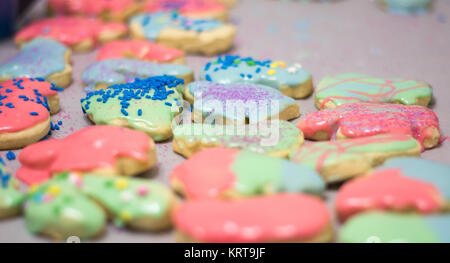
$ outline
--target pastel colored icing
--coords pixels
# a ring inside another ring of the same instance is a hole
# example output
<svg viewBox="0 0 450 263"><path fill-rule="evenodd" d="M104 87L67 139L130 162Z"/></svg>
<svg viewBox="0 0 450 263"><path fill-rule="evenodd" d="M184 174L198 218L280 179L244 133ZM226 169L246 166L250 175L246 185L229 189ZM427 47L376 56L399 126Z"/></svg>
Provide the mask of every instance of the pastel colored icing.
<svg viewBox="0 0 450 263"><path fill-rule="evenodd" d="M317 237L323 235L330 223L330 217L326 206L319 198L300 194L280 194L272 196L256 197L241 200L229 201L218 199L204 199L185 202L177 209L174 215L174 223L179 231L199 242L264 242L295 241L299 242L313 240Z"/></svg>
<svg viewBox="0 0 450 263"><path fill-rule="evenodd" d="M169 216L171 212L174 198L170 190L163 184L152 180L118 177L111 177L99 176L91 174L87 174L82 176L82 192L86 194L94 200L98 202L111 213L115 224L119 226L129 225L132 220L147 220L151 222L170 220Z"/></svg>
<svg viewBox="0 0 450 263"><path fill-rule="evenodd" d="M119 14L123 12L127 9L131 7L135 4L135 0L97 0L93 1L89 0L49 0L49 6L58 14L74 14L95 15L99 15L105 12L110 12L115 14Z"/></svg>
<svg viewBox="0 0 450 263"><path fill-rule="evenodd" d="M199 76L201 80L205 80L215 82L222 84L239 83L243 82L246 83L259 84L282 90L282 89L303 84L311 81L312 75L303 69L299 65L289 66L283 61L273 61L269 60L261 61L248 57L232 56L228 55L226 56L220 56L215 60L206 64Z"/></svg>
<svg viewBox="0 0 450 263"><path fill-rule="evenodd" d="M111 85L113 84L133 82L136 78L147 78L152 76L169 75L180 77L189 75L193 73L192 69L190 67L182 65L166 64L160 64L131 59L109 59L96 62L86 68L82 75L82 81L86 84L89 91L94 91L97 84L103 83Z"/></svg>
<svg viewBox="0 0 450 263"><path fill-rule="evenodd" d="M161 33L164 29L175 29L187 31L194 31L198 33L206 31L211 31L219 28L225 25L221 22L213 19L191 19L180 15L176 12L158 12L154 13L140 14L133 17L130 21L131 24L137 23L141 26L144 32L145 38L151 40L156 41Z"/></svg>
<svg viewBox="0 0 450 263"><path fill-rule="evenodd" d="M232 192L245 197L268 193L269 192L304 192L319 195L325 190L325 185L320 176L314 170L293 163L283 159L255 153L247 151L240 151L236 149L229 149L220 147L203 150L195 154L190 158L176 167L171 174L171 178L172 182L180 182L187 197L192 198L199 198L223 196Z"/></svg>
<svg viewBox="0 0 450 263"><path fill-rule="evenodd" d="M292 152L289 157L291 161L302 164L315 170L320 173L325 167L338 164L341 162L352 160L356 162L367 161L372 164L371 157L380 153L385 155L401 152L406 152L421 147L419 143L409 135L399 134L381 134L383 135L378 135L353 139L312 143L303 146L297 150Z"/></svg>
<svg viewBox="0 0 450 263"><path fill-rule="evenodd" d="M25 220L27 227L30 232L36 234L43 233L50 233L59 239L64 239L71 236L77 236L82 239L91 238L100 234L103 230L107 219L103 209L85 195L81 194L80 189L69 181L58 178L49 181L39 186L31 191L27 199L27 204L25 208Z"/></svg>
<svg viewBox="0 0 450 263"><path fill-rule="evenodd" d="M21 77L46 78L55 73L62 72L65 68L65 54L68 50L65 46L54 40L42 38L37 38L32 41L24 45L20 53L0 65L0 79L9 79Z"/></svg>
<svg viewBox="0 0 450 263"><path fill-rule="evenodd" d="M172 76L156 76L143 80L137 79L132 83L113 85L104 90L100 90L88 93L85 98L81 99L81 104L84 112L88 114L93 121L97 124L109 124L114 120L125 120L129 127L145 132L152 136L157 141L167 139L166 135L159 131L171 130L172 120L179 111L178 107L182 105L183 100L181 95L177 90L177 86L184 84L183 80Z"/></svg>
<svg viewBox="0 0 450 263"><path fill-rule="evenodd" d="M9 133L21 131L32 127L40 123L47 121L50 117L49 108L46 96L53 96L57 94L56 90L59 89L52 84L40 78L18 78L16 79L0 82L0 134L5 133Z"/></svg>
<svg viewBox="0 0 450 263"><path fill-rule="evenodd" d="M229 120L239 120L235 112L226 112L227 103L232 106L235 102L237 107L241 104L246 106L244 114L246 118L248 118L259 121L267 119L272 116L277 115L286 108L293 105L297 105L295 100L284 95L277 90L267 86L248 83L243 83L223 84L205 81L196 81L189 84L185 87L189 88L189 93L194 99L194 103L193 108L206 115L210 114L214 110L219 110L218 114L222 115ZM221 105L216 105L215 101L219 101ZM223 108L214 109L214 106ZM266 111L270 112L269 116Z"/></svg>
<svg viewBox="0 0 450 263"><path fill-rule="evenodd" d="M182 140L189 144L194 144L198 143L217 146L222 146L228 148L234 148L243 149L258 153L273 154L280 151L288 150L303 143L303 136L300 130L290 122L281 120L273 120L266 123L252 124L246 125L242 133L239 129L230 129L231 126L215 124L216 125L195 123L184 124L177 126L174 130L174 140Z"/></svg>
<svg viewBox="0 0 450 263"><path fill-rule="evenodd" d="M431 5L432 1L433 0L378 0L382 5L386 7L387 11L396 14L421 14L426 13Z"/></svg>
<svg viewBox="0 0 450 263"><path fill-rule="evenodd" d="M22 204L24 200L24 196L18 189L18 185L14 177L12 177L8 170L4 166L1 162L3 161L0 159L0 219L4 216L11 216L10 211L17 209L19 209Z"/></svg>
<svg viewBox="0 0 450 263"><path fill-rule="evenodd" d="M184 56L184 52L180 50L172 48L166 47L162 45L143 40L119 40L115 41L112 41L101 47L99 51L98 50L97 60L113 59L128 58L133 58L162 63L167 63Z"/></svg>
<svg viewBox="0 0 450 263"><path fill-rule="evenodd" d="M87 127L75 132L63 139L52 139L40 142L29 146L23 149L19 156L19 160L22 165L17 172L17 177L26 184L31 184L40 183L47 180L57 173L66 171L89 172L98 169L114 169L117 159L123 157L131 158L140 161L145 161L148 157L148 152L151 146L152 142L146 134L141 132L112 126L93 126Z"/></svg>
<svg viewBox="0 0 450 263"><path fill-rule="evenodd" d="M103 22L100 20L92 18L70 17L61 16L61 17L48 18L35 21L20 31L15 37L15 41L18 42L29 41L37 37L43 37L53 39L58 41L65 45L70 46L77 44L83 41L89 41L96 43L100 34L107 32L116 32L124 33L128 31L126 25L120 22Z"/></svg>
<svg viewBox="0 0 450 263"><path fill-rule="evenodd" d="M400 103L406 105L417 105L417 99L431 99L432 95L431 87L428 83L421 81L396 78L374 78L367 75L355 73L349 73L330 76L325 78L317 85L316 89L315 98L319 107L323 109L327 103L333 103L336 107L346 103L356 102L387 103Z"/></svg>
<svg viewBox="0 0 450 263"><path fill-rule="evenodd" d="M394 104L389 104L381 103L377 104L369 103L348 103L340 106L335 109L328 109L312 113L301 119L298 126L304 133L306 138L311 138L318 132L325 132L331 138L334 130L338 128L345 137L351 138L355 138L380 134L392 133L397 134L408 134L412 136L423 145L424 140L433 136L429 131L430 128L434 128L439 132L439 121L435 113L430 109L420 106L409 106Z"/></svg>
<svg viewBox="0 0 450 263"><path fill-rule="evenodd" d="M450 214L445 214L424 216L415 214L385 213L383 212L368 212L354 217L347 222L341 229L339 236L339 241L349 243L450 243Z"/></svg>
<svg viewBox="0 0 450 263"><path fill-rule="evenodd" d="M226 12L226 7L222 4L218 2L205 0L152 0L143 5L143 9L149 12L168 11L176 11L185 16L193 15L206 14L213 12Z"/></svg>

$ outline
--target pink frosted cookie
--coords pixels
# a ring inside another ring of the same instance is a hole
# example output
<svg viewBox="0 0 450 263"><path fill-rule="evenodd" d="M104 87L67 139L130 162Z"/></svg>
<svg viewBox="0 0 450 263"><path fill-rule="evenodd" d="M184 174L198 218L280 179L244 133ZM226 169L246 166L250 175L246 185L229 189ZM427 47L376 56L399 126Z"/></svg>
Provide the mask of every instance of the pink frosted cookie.
<svg viewBox="0 0 450 263"><path fill-rule="evenodd" d="M250 198L241 200L227 201L219 199L203 199L184 203L174 213L174 223L178 231L178 241L183 242L258 242L330 242L333 236L329 213L327 207L319 198L301 194L281 194L272 196Z"/></svg>
<svg viewBox="0 0 450 263"><path fill-rule="evenodd" d="M396 158L389 160L375 171L365 176L350 181L341 187L336 198L336 208L340 219L345 220L356 214L368 211L379 210L401 212L407 213L412 211L424 214L438 213L449 210L450 198L450 166L443 164L417 158Z"/></svg>
<svg viewBox="0 0 450 263"><path fill-rule="evenodd" d="M133 14L138 11L139 8L135 0L94 0L96 1L88 0L48 0L49 9L58 15L74 15L90 17L95 16L103 19L109 21L123 21L130 17Z"/></svg>
<svg viewBox="0 0 450 263"><path fill-rule="evenodd" d="M123 36L127 33L127 29L126 25L120 22L103 22L97 19L90 18L70 17L63 17L65 16L38 20L25 27L15 36L15 41L19 46L37 37L42 37L54 39L62 43L76 51L87 51L93 48L96 43L105 43Z"/></svg>
<svg viewBox="0 0 450 263"><path fill-rule="evenodd" d="M326 140L331 139L335 130L337 139L352 138L356 138L381 134L406 134L410 135L420 142L424 149L432 148L439 144L440 140L439 121L433 110L420 106L408 106L393 104L348 103L333 109L328 109L310 114L301 119L298 126L303 132L306 138L316 140Z"/></svg>
<svg viewBox="0 0 450 263"><path fill-rule="evenodd" d="M16 78L11 80L0 82L0 150L21 148L37 141L47 135L50 129L50 113L54 114L59 111L59 97L57 93L55 85L40 78Z"/></svg>
<svg viewBox="0 0 450 263"><path fill-rule="evenodd" d="M144 60L153 62L164 63L185 64L185 59L183 51L178 49L166 47L166 46L148 41L142 40L117 40L106 44L100 48L96 59L98 60L113 59L128 58Z"/></svg>
<svg viewBox="0 0 450 263"><path fill-rule="evenodd" d="M210 19L227 20L228 16L228 12L227 7L223 4L213 0L147 0L143 7L144 10L151 13L155 12L166 11L177 11L183 16L195 19Z"/></svg>
<svg viewBox="0 0 450 263"><path fill-rule="evenodd" d="M19 160L22 165L17 172L17 177L22 181L28 184L40 183L47 180L57 173L68 171L86 173L91 173L111 175L117 174L124 175L132 175L137 174L150 168L156 164L156 154L154 142L145 133L128 129L111 126L95 126L82 129L62 139L53 139L34 144L27 147L20 153Z"/></svg>

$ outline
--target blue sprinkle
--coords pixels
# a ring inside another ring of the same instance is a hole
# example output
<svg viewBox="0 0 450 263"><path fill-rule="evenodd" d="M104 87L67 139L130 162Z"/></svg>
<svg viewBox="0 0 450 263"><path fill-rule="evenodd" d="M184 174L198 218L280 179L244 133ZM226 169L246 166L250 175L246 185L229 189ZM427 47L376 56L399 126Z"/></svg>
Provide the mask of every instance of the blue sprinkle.
<svg viewBox="0 0 450 263"><path fill-rule="evenodd" d="M128 116L128 112L123 108L122 107L121 111L123 115Z"/></svg>
<svg viewBox="0 0 450 263"><path fill-rule="evenodd" d="M38 112L30 112L30 115L34 116L38 116L39 115Z"/></svg>
<svg viewBox="0 0 450 263"><path fill-rule="evenodd" d="M15 160L16 158L15 154L13 153L15 152L9 151L6 153L6 158L11 161L11 160Z"/></svg>
<svg viewBox="0 0 450 263"><path fill-rule="evenodd" d="M258 73L260 73L261 69L261 68L258 67L255 72Z"/></svg>
<svg viewBox="0 0 450 263"><path fill-rule="evenodd" d="M251 76L253 75L249 74L248 73L247 78L251 79L253 77Z"/></svg>
<svg viewBox="0 0 450 263"><path fill-rule="evenodd" d="M142 115L142 110L140 109L139 108L137 113L139 117L140 116Z"/></svg>
<svg viewBox="0 0 450 263"><path fill-rule="evenodd" d="M205 77L206 80L211 82L212 80L209 74L206 74Z"/></svg>
<svg viewBox="0 0 450 263"><path fill-rule="evenodd" d="M170 106L172 106L172 104L168 102L165 102L165 105Z"/></svg>
<svg viewBox="0 0 450 263"><path fill-rule="evenodd" d="M245 76L245 74L241 73L240 75L243 79Z"/></svg>
<svg viewBox="0 0 450 263"><path fill-rule="evenodd" d="M13 91L10 89L6 89L6 91L5 89L6 93L11 93Z"/></svg>

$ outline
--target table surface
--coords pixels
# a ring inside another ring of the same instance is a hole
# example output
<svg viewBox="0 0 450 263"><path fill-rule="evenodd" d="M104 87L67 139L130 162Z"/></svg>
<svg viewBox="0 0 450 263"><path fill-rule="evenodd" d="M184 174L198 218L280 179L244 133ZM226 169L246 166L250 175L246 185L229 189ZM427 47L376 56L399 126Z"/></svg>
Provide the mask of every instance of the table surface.
<svg viewBox="0 0 450 263"><path fill-rule="evenodd" d="M387 14L378 9L373 1L347 0L334 3L312 3L259 0L242 0L231 12L231 21L238 29L234 48L229 53L263 59L285 60L290 63L300 62L313 75L315 83L327 75L348 72L359 72L381 77L401 77L425 80L433 86L435 102L432 108L440 118L441 132L445 136L450 134L450 104L447 100L450 96L450 20L450 0L437 0L430 14L418 16L399 16ZM84 95L81 79L81 74L88 65L94 62L96 51L73 55L73 84L60 94L62 111L52 117L52 121L63 121L62 129L53 133L52 138L62 138L83 127L92 125L82 113L79 101ZM110 224L105 235L94 242L174 242L172 231L157 233L134 232L117 228ZM172 142L157 143L158 165L143 176L166 182L169 174L175 166L185 159L172 151ZM0 242L48 242L48 239L30 234L26 229L23 217L0 221ZM446 139L441 146L423 153L423 158L450 164L450 142ZM0 42L0 63L19 52L10 39ZM198 72L210 58L198 56L187 56L188 65ZM298 101L303 115L316 111L313 97ZM325 199L332 212L337 186L326 191ZM6 163L15 172L20 164L16 160ZM4 156L6 152L0 150L0 155ZM340 225L334 219L337 230ZM15 150L15 155L19 154L20 150Z"/></svg>

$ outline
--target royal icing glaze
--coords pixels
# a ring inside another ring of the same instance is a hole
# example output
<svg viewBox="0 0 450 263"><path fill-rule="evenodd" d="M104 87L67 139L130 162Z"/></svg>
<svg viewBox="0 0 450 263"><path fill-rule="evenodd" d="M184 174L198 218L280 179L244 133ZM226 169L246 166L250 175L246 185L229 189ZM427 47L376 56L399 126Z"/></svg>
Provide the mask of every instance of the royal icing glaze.
<svg viewBox="0 0 450 263"><path fill-rule="evenodd" d="M0 79L9 79L21 77L46 78L55 73L62 72L66 66L65 55L68 50L65 46L54 40L42 38L37 38L32 41L24 45L20 53L8 60L0 66Z"/></svg>
<svg viewBox="0 0 450 263"><path fill-rule="evenodd" d="M336 198L336 206L340 218L344 220L358 213L368 210L385 210L408 211L412 209L421 213L426 214L442 211L450 200L450 167L445 165L417 158L395 158L388 161L374 172L368 175L349 182L340 189Z"/></svg>
<svg viewBox="0 0 450 263"><path fill-rule="evenodd" d="M118 158L125 157L144 162L147 160L152 141L145 133L112 126L94 126L87 127L75 132L63 139L53 139L40 142L29 146L23 149L19 156L19 160L22 165L17 172L17 177L26 184L31 184L40 183L50 178L57 173L66 171L89 172L96 169L113 169Z"/></svg>
<svg viewBox="0 0 450 263"><path fill-rule="evenodd" d="M199 242L246 242L295 241L299 242L313 240L325 232L330 223L330 217L326 206L319 198L300 194L279 194L279 195L249 198L241 200L228 201L217 199L204 199L185 202L174 213L174 223L179 231Z"/></svg>
<svg viewBox="0 0 450 263"><path fill-rule="evenodd" d="M366 162L370 164L374 162L373 158L383 155L390 156L410 152L420 148L420 144L409 135L399 134L384 134L380 135L351 139L335 141L318 142L305 145L291 153L289 157L291 161L301 164L316 170L317 172L322 173L324 168L331 166L336 165L345 161L358 162Z"/></svg>
<svg viewBox="0 0 450 263"><path fill-rule="evenodd" d="M268 60L262 61L256 60L250 57L244 57L227 55L225 56L220 56L215 60L206 64L199 76L201 80L216 82L221 84L240 83L246 83L259 84L272 87L281 91L286 88L293 87L305 84L311 81L312 76L299 65L288 66L284 61L274 61Z"/></svg>
<svg viewBox="0 0 450 263"><path fill-rule="evenodd" d="M49 181L31 190L28 196L25 208L25 220L27 227L30 232L35 234L44 233L50 233L54 238L63 239L74 236L84 239L91 238L100 234L103 230L105 226L107 218L102 208L86 196L82 194L78 188L68 181L57 178Z"/></svg>
<svg viewBox="0 0 450 263"><path fill-rule="evenodd" d="M4 166L2 163L3 159L0 159L0 218L4 217L13 216L15 210L19 210L24 200L24 196L18 189L18 185L17 185L14 177L12 177L8 170Z"/></svg>
<svg viewBox="0 0 450 263"><path fill-rule="evenodd" d="M178 183L182 183L182 188L187 197L192 198L199 198L223 196L231 193L240 196L251 196L268 193L277 192L303 192L320 195L324 190L325 185L319 175L313 170L293 163L283 159L255 153L247 151L240 151L236 149L229 149L220 147L203 150L195 154L186 161L176 167L171 174L171 179L174 186Z"/></svg>
<svg viewBox="0 0 450 263"><path fill-rule="evenodd" d="M40 78L16 78L11 80L0 82L0 135L3 133L9 133L21 131L32 127L40 123L46 122L50 116L49 110L50 110L46 97L58 95L57 94L56 90L59 90L54 85Z"/></svg>
<svg viewBox="0 0 450 263"><path fill-rule="evenodd" d="M387 212L368 212L356 216L350 219L341 229L338 240L341 242L352 243L442 243L450 243L450 215L448 214L423 216L415 214L385 213Z"/></svg>
<svg viewBox="0 0 450 263"><path fill-rule="evenodd" d="M132 7L136 4L134 0L98 0L94 1L88 0L69 0L71 1L63 0L49 0L49 6L58 14L72 14L95 15L100 15L105 12L110 12L114 14L119 14Z"/></svg>
<svg viewBox="0 0 450 263"><path fill-rule="evenodd" d="M244 116L252 121L262 121L278 115L285 109L291 106L298 106L295 100L284 95L277 90L267 86L248 83L243 83L223 84L206 81L196 81L187 85L189 95L194 98L193 109L201 113L205 116L212 114L222 116L229 120L242 122L237 111L226 111L228 106L234 107L245 106Z"/></svg>
<svg viewBox="0 0 450 263"><path fill-rule="evenodd" d="M29 41L37 37L43 37L56 40L68 46L71 46L79 43L83 41L91 41L93 44L97 42L100 34L110 32L125 33L127 32L127 28L125 24L118 22L103 22L100 20L92 18L70 17L63 17L48 18L36 21L27 26L18 33L15 37L15 42L20 42Z"/></svg>
<svg viewBox="0 0 450 263"><path fill-rule="evenodd" d="M367 75L355 73L348 73L346 74L340 74L326 77L318 84L315 90L315 94L316 104L320 109L339 106L345 103L359 102L384 103L399 103L407 105L418 105L418 99L430 100L432 96L431 86L427 83L422 81L394 78L388 78L384 79L371 77Z"/></svg>
<svg viewBox="0 0 450 263"><path fill-rule="evenodd" d="M226 12L227 8L222 4L218 2L205 0L151 0L144 4L143 9L150 13L162 11L176 11L184 16L198 16L204 14L222 12Z"/></svg>
<svg viewBox="0 0 450 263"><path fill-rule="evenodd" d="M139 24L142 28L145 38L154 41L156 41L161 33L165 29L175 29L187 31L194 31L198 33L206 31L211 31L219 28L225 25L221 22L213 19L191 19L180 15L176 12L155 12L157 13L140 14L135 16L131 19L130 24Z"/></svg>
<svg viewBox="0 0 450 263"><path fill-rule="evenodd" d="M172 48L167 47L159 44L143 40L116 40L108 43L101 47L97 55L97 60L113 59L128 58L132 58L163 63L169 63L174 60L179 59L184 57L184 52L180 50Z"/></svg>
<svg viewBox="0 0 450 263"><path fill-rule="evenodd" d="M303 144L303 136L300 130L293 124L287 121L279 120L273 120L264 123L245 125L242 131L234 126L214 124L216 125L207 124L193 123L179 125L173 130L174 136L174 145L176 144L180 147L179 151L183 152L183 148L200 144L205 147L222 146L228 148L234 148L243 149L258 153L262 153L277 156L280 151L288 151Z"/></svg>
<svg viewBox="0 0 450 263"><path fill-rule="evenodd" d="M312 138L318 132L325 132L331 138L334 130L338 128L341 134L349 138L355 138L380 134L392 133L397 134L408 134L412 136L423 145L425 140L435 136L430 132L430 128L435 129L439 136L439 120L433 111L427 108L420 106L407 106L403 105L379 103L380 104L366 103L348 103L340 106L335 109L328 109L312 113L301 119L298 126L303 132L306 138Z"/></svg>
<svg viewBox="0 0 450 263"><path fill-rule="evenodd" d="M114 84L131 82L135 80L135 78L146 78L154 76L167 75L178 77L182 77L194 74L191 68L183 65L165 64L160 64L131 59L109 59L96 62L86 68L82 75L82 80L87 86L88 91L94 91L97 84L106 84L110 85Z"/></svg>
<svg viewBox="0 0 450 263"><path fill-rule="evenodd" d="M177 89L178 86L183 84L184 80L171 76L155 76L143 80L137 79L133 82L125 84L112 85L106 89L88 93L85 98L81 99L81 104L84 112L88 114L93 121L97 124L111 124L116 120L126 120L126 126L145 132L151 136L154 140L159 141L166 139L171 136L171 132L164 132L171 130L172 120L179 111L183 101L182 96Z"/></svg>
<svg viewBox="0 0 450 263"><path fill-rule="evenodd" d="M433 0L378 0L378 1L382 6L386 8L387 11L396 14L421 14L426 13L431 5L432 1Z"/></svg>

